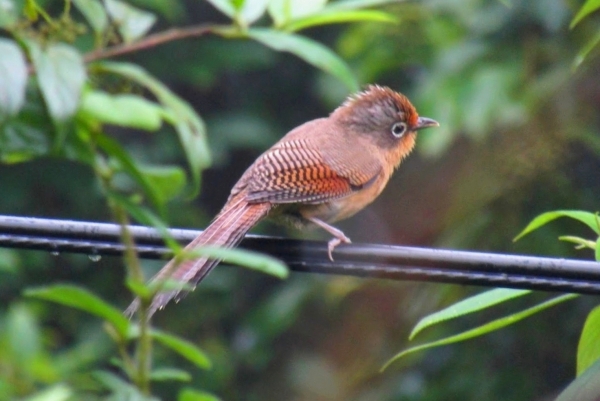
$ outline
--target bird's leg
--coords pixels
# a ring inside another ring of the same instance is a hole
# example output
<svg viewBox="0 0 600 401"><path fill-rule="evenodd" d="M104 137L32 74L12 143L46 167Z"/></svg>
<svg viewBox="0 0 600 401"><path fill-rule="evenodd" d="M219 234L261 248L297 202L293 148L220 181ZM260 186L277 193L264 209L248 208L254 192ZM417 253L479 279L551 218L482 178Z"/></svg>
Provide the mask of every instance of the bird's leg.
<svg viewBox="0 0 600 401"><path fill-rule="evenodd" d="M351 243L351 240L340 230L334 227L315 217L307 217L308 220L330 233L333 237L328 243L328 255L330 260L333 261L332 252L336 246L342 243Z"/></svg>

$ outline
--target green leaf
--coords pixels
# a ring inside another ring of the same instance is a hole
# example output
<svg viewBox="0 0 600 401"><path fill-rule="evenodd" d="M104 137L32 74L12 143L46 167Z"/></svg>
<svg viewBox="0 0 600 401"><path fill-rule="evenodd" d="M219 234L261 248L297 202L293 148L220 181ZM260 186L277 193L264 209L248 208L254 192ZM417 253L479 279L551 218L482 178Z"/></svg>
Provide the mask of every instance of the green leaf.
<svg viewBox="0 0 600 401"><path fill-rule="evenodd" d="M142 129L150 131L157 131L161 126L165 110L155 103L147 100L139 96L130 94L112 95L105 92L97 91L86 91L83 96L81 106L79 112L87 116L94 118L103 123L122 126Z"/></svg>
<svg viewBox="0 0 600 401"><path fill-rule="evenodd" d="M289 10L285 7L290 3L286 0L271 0L268 5L268 12L274 23L276 27L278 27L288 22L290 18L289 15Z"/></svg>
<svg viewBox="0 0 600 401"><path fill-rule="evenodd" d="M135 295L143 299L149 299L153 293L151 291L145 283L136 280L130 277L127 277L125 283L126 287Z"/></svg>
<svg viewBox="0 0 600 401"><path fill-rule="evenodd" d="M584 325L580 338L577 351L577 376L579 376L595 362L600 359L600 306L596 306L589 314Z"/></svg>
<svg viewBox="0 0 600 401"><path fill-rule="evenodd" d="M106 388L110 390L114 396L107 399L113 400L142 401L160 401L158 398L144 395L134 386L130 384L115 374L107 371L96 371L92 373L92 377Z"/></svg>
<svg viewBox="0 0 600 401"><path fill-rule="evenodd" d="M0 250L0 272L12 274L17 274L22 267L22 261L18 250L5 248Z"/></svg>
<svg viewBox="0 0 600 401"><path fill-rule="evenodd" d="M154 187L157 194L161 199L161 202L166 202L174 198L182 192L185 186L186 180L186 176L184 171L182 168L175 166L143 166L139 168L144 175L145 175L150 185Z"/></svg>
<svg viewBox="0 0 600 401"><path fill-rule="evenodd" d="M347 86L350 91L355 92L359 90L359 85L350 69L346 63L328 48L319 43L307 38L289 33L275 31L270 29L259 28L249 29L247 34L251 38L275 50L289 52L294 54L309 63L331 74L339 79Z"/></svg>
<svg viewBox="0 0 600 401"><path fill-rule="evenodd" d="M72 400L74 395L73 390L66 385L61 383L59 383L24 399L24 401L63 401Z"/></svg>
<svg viewBox="0 0 600 401"><path fill-rule="evenodd" d="M61 43L50 45L43 50L38 44L30 40L25 40L24 43L27 47L36 72L37 82L54 126L54 130L47 129L54 135L52 140L51 151L56 155L64 155L67 134L70 132L66 123L76 112L80 102L81 93L86 79L86 70L81 55L74 47Z"/></svg>
<svg viewBox="0 0 600 401"><path fill-rule="evenodd" d="M331 3L325 7L325 11L333 11L352 10L368 8L392 3L397 4L403 0L342 0Z"/></svg>
<svg viewBox="0 0 600 401"><path fill-rule="evenodd" d="M311 27L330 24L366 21L394 23L398 20L391 14L380 11L366 10L361 11L342 11L322 13L304 18L300 19L294 20L282 26L282 29L289 31L296 31Z"/></svg>
<svg viewBox="0 0 600 401"><path fill-rule="evenodd" d="M19 46L14 41L4 38L0 38L0 74L0 124L4 119L4 117L13 115L18 113L23 106L25 98L25 93L28 76L26 61L24 56Z"/></svg>
<svg viewBox="0 0 600 401"><path fill-rule="evenodd" d="M577 377L577 379L570 383L568 387L557 397L555 401L598 401L600 398L600 360L597 360L594 364L587 369L583 374Z"/></svg>
<svg viewBox="0 0 600 401"><path fill-rule="evenodd" d="M574 236L559 236L558 239L562 241L573 243L577 244L576 249L580 249L585 248L595 249L595 247L596 243L593 241L578 237Z"/></svg>
<svg viewBox="0 0 600 401"><path fill-rule="evenodd" d="M75 113L79 105L82 89L86 79L86 70L80 53L74 48L62 43L51 45L44 51L35 43L31 41L26 42L36 73L40 89L50 114L55 122L60 123L72 117Z"/></svg>
<svg viewBox="0 0 600 401"><path fill-rule="evenodd" d="M141 187L144 193L161 215L164 214L164 204L161 197L158 193L156 189L151 183L149 179L144 175L137 164L133 159L121 146L118 142L105 134L96 135L95 139L98 146L111 157L111 159L117 162L120 170L128 175Z"/></svg>
<svg viewBox="0 0 600 401"><path fill-rule="evenodd" d="M37 9L35 0L25 0L24 8L23 9L23 13L30 22L35 22L38 20L39 14L38 9Z"/></svg>
<svg viewBox="0 0 600 401"><path fill-rule="evenodd" d="M548 308L568 300L578 297L580 295L574 294L567 294L551 299L535 306L502 318L497 319L470 330L435 341L419 345L405 350L397 354L385 363L381 370L382 371L386 369L393 363L399 359L407 355L415 352L468 340L500 329L515 323Z"/></svg>
<svg viewBox="0 0 600 401"><path fill-rule="evenodd" d="M227 263L238 265L265 273L283 279L289 275L289 271L286 265L277 259L256 252L239 249L233 249L210 246L202 246L189 251L190 257L194 258L199 257L204 257L221 260Z"/></svg>
<svg viewBox="0 0 600 401"><path fill-rule="evenodd" d="M9 28L17 22L19 14L19 10L17 8L17 3L13 0L4 0L0 2L0 28Z"/></svg>
<svg viewBox="0 0 600 401"><path fill-rule="evenodd" d="M596 10L600 9L600 0L587 0L579 10L576 15L573 19L570 24L570 29L572 29L584 18Z"/></svg>
<svg viewBox="0 0 600 401"><path fill-rule="evenodd" d="M20 163L48 153L51 145L51 132L54 127L48 120L48 116L44 102L39 93L39 91L35 90L30 92L21 112L15 117L9 119L4 123L0 137L0 160L4 163Z"/></svg>
<svg viewBox="0 0 600 401"><path fill-rule="evenodd" d="M98 35L104 32L108 25L108 18L105 10L103 6L99 0L73 0L74 6L80 11L91 26Z"/></svg>
<svg viewBox="0 0 600 401"><path fill-rule="evenodd" d="M230 0L207 0L207 1L224 14L233 19L235 17L236 11L236 10L233 4Z"/></svg>
<svg viewBox="0 0 600 401"><path fill-rule="evenodd" d="M221 399L209 393L189 388L185 388L180 392L178 396L177 401L221 401Z"/></svg>
<svg viewBox="0 0 600 401"><path fill-rule="evenodd" d="M80 119L75 121L74 130L74 135L71 135L65 145L64 155L67 158L90 166L94 166L98 162L96 150L92 145L92 139L98 132L98 127L94 123L90 124L90 120L82 121Z"/></svg>
<svg viewBox="0 0 600 401"><path fill-rule="evenodd" d="M531 293L531 290L524 290L497 288L465 299L435 313L429 315L420 320L418 324L413 329L409 337L410 341L420 332L426 328L447 320L453 319L491 307L503 302Z"/></svg>
<svg viewBox="0 0 600 401"><path fill-rule="evenodd" d="M106 9L112 20L116 25L125 43L130 43L144 36L149 31L156 21L156 16L149 12L139 9L119 0L104 0Z"/></svg>
<svg viewBox="0 0 600 401"><path fill-rule="evenodd" d="M5 323L2 330L6 337L8 343L4 345L10 352L13 358L14 362L23 367L31 367L39 357L42 347L40 328L35 316L29 307L22 303L12 304L8 310Z"/></svg>
<svg viewBox="0 0 600 401"><path fill-rule="evenodd" d="M276 26L281 26L292 20L305 17L319 12L324 7L328 0L271 0L268 6L268 10L271 17L274 21Z"/></svg>
<svg viewBox="0 0 600 401"><path fill-rule="evenodd" d="M237 20L242 22L246 26L250 25L261 17L266 11L269 0L245 0L241 8L238 12L237 16Z"/></svg>
<svg viewBox="0 0 600 401"><path fill-rule="evenodd" d="M600 236L596 241L595 256L595 260L599 262L600 262Z"/></svg>
<svg viewBox="0 0 600 401"><path fill-rule="evenodd" d="M578 53L573 62L572 69L575 69L581 65L588 55L600 42L600 29L584 46Z"/></svg>
<svg viewBox="0 0 600 401"><path fill-rule="evenodd" d="M176 381L187 382L191 381L192 377L190 373L181 369L175 368L167 368L166 367L154 369L150 374L150 379L154 381Z"/></svg>
<svg viewBox="0 0 600 401"><path fill-rule="evenodd" d="M158 99L161 104L168 110L171 117L170 123L174 126L179 136L182 147L186 154L193 181L192 190L190 196L195 196L200 189L200 174L202 170L210 165L210 155L206 138L206 131L204 123L190 105L173 93L163 84L137 65L126 63L105 62L96 64L98 69L126 77L148 88Z"/></svg>
<svg viewBox="0 0 600 401"><path fill-rule="evenodd" d="M72 307L89 313L99 317L107 321L113 325L121 336L125 338L129 329L130 324L120 311L85 289L71 285L59 285L61 284L24 290L26 296L45 300Z"/></svg>
<svg viewBox="0 0 600 401"><path fill-rule="evenodd" d="M204 352L194 344L188 341L176 336L159 330L153 329L150 334L158 343L174 351L200 368L205 369L211 368L211 362Z"/></svg>
<svg viewBox="0 0 600 401"><path fill-rule="evenodd" d="M512 241L516 241L542 226L556 219L563 217L568 217L579 221L585 224L598 234L600 234L600 226L599 228L594 214L589 212L570 210L559 210L543 213L535 218L527 225L525 229L518 234Z"/></svg>

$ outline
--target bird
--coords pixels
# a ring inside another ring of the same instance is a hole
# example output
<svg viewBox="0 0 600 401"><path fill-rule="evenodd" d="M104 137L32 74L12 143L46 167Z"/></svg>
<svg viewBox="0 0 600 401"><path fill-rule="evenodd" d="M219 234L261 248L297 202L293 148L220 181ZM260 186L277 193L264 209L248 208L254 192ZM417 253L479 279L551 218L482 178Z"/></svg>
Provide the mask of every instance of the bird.
<svg viewBox="0 0 600 401"><path fill-rule="evenodd" d="M362 91L350 96L328 116L307 122L290 131L255 160L233 187L226 203L207 228L185 247L187 251L206 245L230 248L237 245L251 228L266 217L287 225L301 229L317 226L331 234L332 238L328 243L328 257L333 261L332 253L339 244L352 242L345 234L331 224L355 214L373 201L383 190L394 171L415 146L417 132L424 128L440 126L437 121L419 115L407 97L385 86L369 85ZM172 259L150 281L155 282L168 279L195 287L220 261L199 256L179 263ZM178 300L187 291L170 289L156 294L148 309L148 317L163 308L174 298ZM135 299L125 312L130 317L140 306L139 299Z"/></svg>

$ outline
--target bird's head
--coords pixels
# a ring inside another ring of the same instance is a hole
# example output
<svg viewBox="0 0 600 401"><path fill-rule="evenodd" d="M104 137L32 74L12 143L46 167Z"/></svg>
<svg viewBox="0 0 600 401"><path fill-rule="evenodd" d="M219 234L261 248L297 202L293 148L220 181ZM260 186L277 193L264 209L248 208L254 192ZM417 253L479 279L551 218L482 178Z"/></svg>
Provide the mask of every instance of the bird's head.
<svg viewBox="0 0 600 401"><path fill-rule="evenodd" d="M365 135L373 139L378 146L393 153L395 166L404 157L409 154L414 146L416 134L420 129L439 126L439 123L432 119L419 116L416 110L407 97L389 88L376 85L370 85L363 91L348 97L346 101L332 113L331 117L341 125L347 135Z"/></svg>

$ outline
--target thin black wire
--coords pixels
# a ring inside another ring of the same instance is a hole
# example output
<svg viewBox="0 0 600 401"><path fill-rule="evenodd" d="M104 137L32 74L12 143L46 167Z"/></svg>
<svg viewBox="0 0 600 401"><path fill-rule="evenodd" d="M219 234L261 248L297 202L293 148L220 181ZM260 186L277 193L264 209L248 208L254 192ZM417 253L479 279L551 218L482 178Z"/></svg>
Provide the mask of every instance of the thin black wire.
<svg viewBox="0 0 600 401"><path fill-rule="evenodd" d="M294 271L399 280L426 281L485 286L519 288L589 294L600 294L600 263L587 261L436 249L366 244L348 244L337 247L334 253L335 261L328 260L326 242L305 241L250 235L241 243L242 247L269 254L282 260ZM0 246L18 248L45 250L56 254L62 252L87 254L95 258L102 255L121 255L125 249L119 241L120 227L115 224L82 222L8 216L0 216ZM170 253L156 229L139 226L131 226L131 232L135 238L139 255L144 258L166 258ZM187 243L201 232L194 230L172 229L170 233L176 240Z"/></svg>

